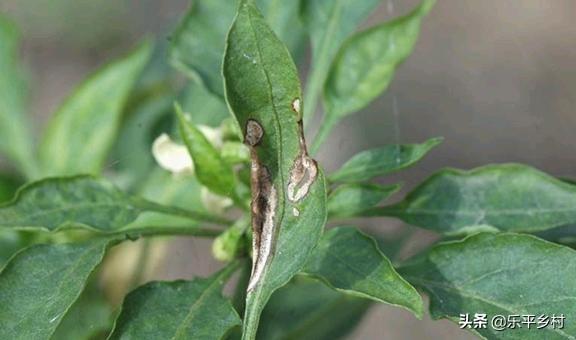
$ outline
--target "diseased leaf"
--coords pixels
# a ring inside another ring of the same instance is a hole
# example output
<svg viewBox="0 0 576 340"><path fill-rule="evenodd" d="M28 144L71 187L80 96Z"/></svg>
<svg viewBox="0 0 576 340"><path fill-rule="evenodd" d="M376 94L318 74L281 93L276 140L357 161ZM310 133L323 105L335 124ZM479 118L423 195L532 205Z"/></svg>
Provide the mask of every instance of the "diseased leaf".
<svg viewBox="0 0 576 340"><path fill-rule="evenodd" d="M419 293L395 271L391 263L379 249L374 239L354 228L346 227L339 227L327 231L311 256L303 270L305 274L318 278L338 291L357 296L402 307L414 313L417 317L422 318L423 304Z"/></svg>
<svg viewBox="0 0 576 340"><path fill-rule="evenodd" d="M326 194L324 177L316 162L308 156L302 130L301 95L297 71L286 48L274 34L251 1L242 1L235 21L229 33L224 65L225 88L227 100L243 131L245 143L250 147L252 163L251 167L253 244L253 270L248 292L243 339L255 338L260 313L273 291L287 283L301 268L319 239L326 220Z"/></svg>
<svg viewBox="0 0 576 340"><path fill-rule="evenodd" d="M194 165L196 175L199 181L216 194L236 198L235 187L236 179L232 167L222 159L219 152L208 140L201 131L196 128L185 116L180 107L176 105L176 110L179 122L180 132L192 158Z"/></svg>
<svg viewBox="0 0 576 340"><path fill-rule="evenodd" d="M457 322L460 315L480 313L487 314L488 327L473 330L489 339L573 339L576 332L576 324L568 321L576 318L576 252L569 248L550 243L529 235L483 233L472 236L463 240L443 243L436 246L426 254L400 269L400 273L414 284L423 288L429 293L431 301L431 313L434 318L448 318ZM495 315L535 315L536 323L540 315L548 315L549 319L554 315L565 315L566 321L563 329L554 329L550 326L536 330L537 323L528 329L524 323L521 328L509 329L499 331L490 326L490 322Z"/></svg>
<svg viewBox="0 0 576 340"><path fill-rule="evenodd" d="M362 212L377 205L385 199L400 189L400 185L384 186L373 184L345 184L337 187L328 197L327 208L330 217L341 218L347 217L362 216Z"/></svg>
<svg viewBox="0 0 576 340"><path fill-rule="evenodd" d="M528 166L516 164L502 164L485 166L468 171L445 169L432 176L414 190L401 202L393 206L373 209L367 214L391 216L397 217L408 223L447 234L461 234L483 229L510 231L535 232L576 222L576 186L564 182Z"/></svg>
<svg viewBox="0 0 576 340"><path fill-rule="evenodd" d="M383 92L389 85L396 69L410 54L417 40L422 19L431 9L436 0L424 0L421 5L406 16L384 23L352 36L341 48L331 68L324 90L324 95L326 110L325 121L322 125L321 131L328 131L344 116L357 111L365 107Z"/></svg>
<svg viewBox="0 0 576 340"><path fill-rule="evenodd" d="M199 339L222 339L232 328L241 324L241 320L230 302L222 296L221 291L227 279L235 270L236 266L229 266L208 279L195 279L191 281L153 282L144 285L127 295L123 304L121 313L116 321L114 329L109 339L172 339L176 340Z"/></svg>
<svg viewBox="0 0 576 340"><path fill-rule="evenodd" d="M49 339L54 332L73 303L77 300L85 286L86 281L95 268L102 260L109 242L108 240L98 240L87 243L77 244L37 245L20 252L6 265L0 274L0 323L0 338L17 340L42 339Z"/></svg>
<svg viewBox="0 0 576 340"><path fill-rule="evenodd" d="M18 50L19 36L16 29L11 22L0 13L0 151L6 154L28 178L36 177L38 171L33 150L33 139L29 127L29 123L26 111L27 88L21 66L18 62Z"/></svg>
<svg viewBox="0 0 576 340"><path fill-rule="evenodd" d="M329 176L329 180L335 182L359 182L366 181L378 176L382 176L411 166L420 160L433 148L442 142L443 138L433 138L421 144L389 145L379 148L363 151L355 155L349 160L339 169Z"/></svg>
<svg viewBox="0 0 576 340"><path fill-rule="evenodd" d="M319 94L324 85L329 71L330 65L342 43L356 28L376 7L381 0L307 0L302 2L302 10L303 20L311 37L312 47L312 58L311 73L305 97L305 108L306 116L311 117L315 111Z"/></svg>
<svg viewBox="0 0 576 340"><path fill-rule="evenodd" d="M51 120L41 147L41 156L44 176L88 174L96 174L100 173L109 150L113 144L119 128L121 113L130 91L148 60L151 49L150 44L143 44L129 55L108 65L92 76L69 97Z"/></svg>
<svg viewBox="0 0 576 340"><path fill-rule="evenodd" d="M201 220L205 218L212 219L208 214L164 206L125 194L106 181L89 176L78 176L67 178L53 178L31 183L21 188L13 201L0 207L0 228L43 230L52 231L69 228L83 228L106 233L122 233L123 227L134 221L143 211L151 211ZM131 228L131 232L144 231L139 229Z"/></svg>
<svg viewBox="0 0 576 340"><path fill-rule="evenodd" d="M368 310L371 304L368 300L358 298L332 290L320 282L302 277L297 277L289 283L274 293L263 312L261 326L258 333L258 339L275 340L298 339L331 340L345 338L359 323Z"/></svg>

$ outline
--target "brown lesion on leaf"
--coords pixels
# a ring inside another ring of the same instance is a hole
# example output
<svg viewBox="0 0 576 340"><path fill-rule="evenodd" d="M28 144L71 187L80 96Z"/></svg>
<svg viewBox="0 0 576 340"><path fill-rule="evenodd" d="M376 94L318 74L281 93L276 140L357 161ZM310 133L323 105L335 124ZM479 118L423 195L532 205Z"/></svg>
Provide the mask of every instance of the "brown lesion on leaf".
<svg viewBox="0 0 576 340"><path fill-rule="evenodd" d="M298 124L299 147L300 151L293 163L290 173L289 180L287 187L287 196L290 201L294 203L298 202L307 196L311 186L318 176L318 166L316 161L309 156L304 136L302 117L299 117ZM292 107L295 106L293 101ZM298 107L300 105L298 100Z"/></svg>
<svg viewBox="0 0 576 340"><path fill-rule="evenodd" d="M248 120L246 127L245 142L250 147L251 159L251 184L252 200L251 204L253 239L253 263L251 276L247 291L251 291L261 279L266 264L272 255L275 229L275 218L278 201L277 192L273 185L269 169L262 164L257 154L256 147L260 142L264 134L262 126L256 120Z"/></svg>

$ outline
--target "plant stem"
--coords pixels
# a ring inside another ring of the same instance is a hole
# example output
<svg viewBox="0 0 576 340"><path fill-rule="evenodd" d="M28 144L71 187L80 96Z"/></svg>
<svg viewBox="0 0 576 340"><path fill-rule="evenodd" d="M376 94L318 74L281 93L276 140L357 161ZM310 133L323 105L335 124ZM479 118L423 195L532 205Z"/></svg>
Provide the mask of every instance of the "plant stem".
<svg viewBox="0 0 576 340"><path fill-rule="evenodd" d="M184 226L143 226L145 227L130 228L119 230L112 234L137 234L143 236L154 236L177 235L184 235L210 238L214 238L220 235L224 230L220 229L210 228L204 228Z"/></svg>
<svg viewBox="0 0 576 340"><path fill-rule="evenodd" d="M233 224L233 221L220 216L216 216L208 213L180 208L179 207L162 205L148 200L139 199L134 201L135 205L140 208L170 215L178 216L187 218L201 222L214 223L228 226Z"/></svg>

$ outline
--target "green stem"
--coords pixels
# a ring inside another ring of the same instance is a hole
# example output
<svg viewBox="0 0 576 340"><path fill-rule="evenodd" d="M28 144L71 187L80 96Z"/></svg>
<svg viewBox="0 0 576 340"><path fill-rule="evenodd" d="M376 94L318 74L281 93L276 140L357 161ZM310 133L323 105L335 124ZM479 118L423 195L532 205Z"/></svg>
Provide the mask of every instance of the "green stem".
<svg viewBox="0 0 576 340"><path fill-rule="evenodd" d="M228 226L233 224L233 221L220 216L217 216L203 212L190 210L177 207L173 206L168 206L149 201L147 200L139 199L134 201L134 204L139 208L166 214L176 216L178 216L191 219L196 221L226 225Z"/></svg>
<svg viewBox="0 0 576 340"><path fill-rule="evenodd" d="M327 120L320 125L320 129L314 139L310 150L312 155L318 154L317 153L322 145L328 137L330 134L332 130L335 125L335 121L333 120Z"/></svg>
<svg viewBox="0 0 576 340"><path fill-rule="evenodd" d="M260 319L262 311L270 297L270 293L264 291L261 284L259 285L252 290L253 291L247 293L246 303L246 307L244 315L243 329L242 334L242 340L255 340L257 333Z"/></svg>
<svg viewBox="0 0 576 340"><path fill-rule="evenodd" d="M111 234L135 234L143 236L154 236L177 235L182 235L211 238L214 238L220 235L224 230L220 229L208 228L203 228L184 226L152 226L148 227L144 227L130 228L116 231Z"/></svg>

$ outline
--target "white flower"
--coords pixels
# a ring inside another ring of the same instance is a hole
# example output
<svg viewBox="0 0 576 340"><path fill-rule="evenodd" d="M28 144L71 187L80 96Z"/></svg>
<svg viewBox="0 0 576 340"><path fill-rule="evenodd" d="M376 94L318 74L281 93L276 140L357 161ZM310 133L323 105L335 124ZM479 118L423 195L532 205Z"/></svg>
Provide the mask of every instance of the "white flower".
<svg viewBox="0 0 576 340"><path fill-rule="evenodd" d="M186 146L176 143L170 139L168 135L164 133L155 140L152 147L152 153L157 163L163 168L175 174L185 173L193 173L194 167L192 160Z"/></svg>

